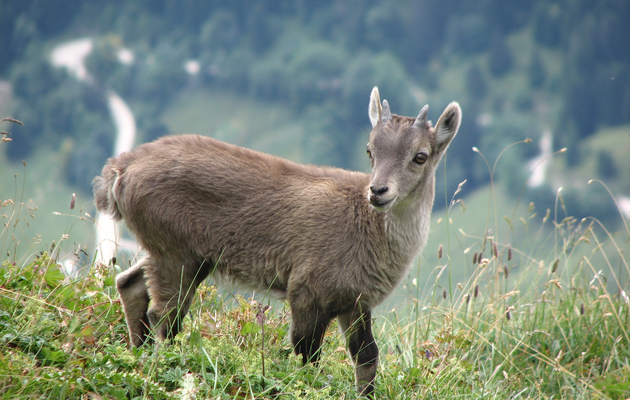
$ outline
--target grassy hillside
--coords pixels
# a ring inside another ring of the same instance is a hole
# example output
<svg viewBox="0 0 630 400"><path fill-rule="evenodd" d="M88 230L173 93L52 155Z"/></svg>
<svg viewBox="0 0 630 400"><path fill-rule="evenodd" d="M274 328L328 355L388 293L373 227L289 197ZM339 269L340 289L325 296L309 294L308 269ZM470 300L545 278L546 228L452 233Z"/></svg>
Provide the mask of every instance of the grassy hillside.
<svg viewBox="0 0 630 400"><path fill-rule="evenodd" d="M410 280L403 289L407 302L381 311L375 321L375 333L381 352L376 388L377 397L391 399L440 398L489 399L542 398L579 399L624 399L630 396L630 332L630 301L628 297L628 230L609 238L588 225L569 219L558 221L545 233L529 222L518 244L510 234L511 246L488 235L483 220L503 212L484 192L471 196L464 214L454 208L449 214L451 243L440 240L440 230L447 222L435 223L434 237L425 254L420 266L432 274L426 282ZM276 399L355 398L351 363L334 323L326 334L321 364L304 366L292 353L288 335L290 315L285 305L275 303L267 310L268 301L217 292L213 285L202 286L183 331L172 344L129 349L121 305L113 284L120 267L88 263L80 279L64 276L56 251L39 244L37 257L6 258L0 271L0 398L15 399L38 397L64 399L100 398L123 399L272 398ZM457 254L470 248L464 259L485 248L475 264L466 262L462 284L444 285L435 276L449 260L456 277ZM2 232L3 254L12 244L11 237L26 221L20 218L18 225ZM478 229L464 225L465 217L471 216L468 222L481 221ZM444 243L440 259L435 243ZM502 237L507 228L494 230ZM502 195L498 194L496 204L502 203ZM7 203L2 212L13 208Z"/></svg>
<svg viewBox="0 0 630 400"><path fill-rule="evenodd" d="M303 121L299 119L283 105L258 101L226 91L209 90L185 91L166 111L162 119L172 133L195 133L213 137L220 140L283 157L299 162L304 159L303 148L306 132L306 128Z"/></svg>

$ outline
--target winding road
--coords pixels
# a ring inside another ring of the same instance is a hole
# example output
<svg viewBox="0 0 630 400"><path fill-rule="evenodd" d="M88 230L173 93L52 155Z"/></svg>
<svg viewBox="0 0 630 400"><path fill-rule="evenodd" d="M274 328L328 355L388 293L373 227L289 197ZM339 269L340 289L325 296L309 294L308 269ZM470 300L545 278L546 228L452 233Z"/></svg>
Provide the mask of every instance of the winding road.
<svg viewBox="0 0 630 400"><path fill-rule="evenodd" d="M90 75L85 66L85 58L92 52L94 45L92 38L83 38L61 44L53 49L50 59L53 65L60 68L66 68L73 77L89 84L94 82L94 78ZM116 222L106 215L97 212L95 224L95 239L96 261L106 264L116 255L119 249L123 248L133 252L137 251L138 246L134 241L121 239L121 224ZM114 91L109 90L107 94L108 105L112 119L116 128L116 136L114 147L114 156L132 149L135 141L136 133L136 124L134 116L131 110L124 100ZM123 49L121 51L127 54L129 50Z"/></svg>

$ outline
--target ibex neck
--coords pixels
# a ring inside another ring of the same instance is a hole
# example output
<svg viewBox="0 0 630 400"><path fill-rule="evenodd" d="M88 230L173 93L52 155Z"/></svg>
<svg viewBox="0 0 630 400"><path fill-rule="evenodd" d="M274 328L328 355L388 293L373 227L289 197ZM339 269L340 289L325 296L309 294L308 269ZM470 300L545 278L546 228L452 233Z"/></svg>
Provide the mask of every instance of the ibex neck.
<svg viewBox="0 0 630 400"><path fill-rule="evenodd" d="M390 265L388 271L389 278L395 287L407 274L412 265L415 258L419 255L427 241L430 225L430 219L434 197L434 180L425 185L409 198L393 207L384 216L384 227L390 250Z"/></svg>

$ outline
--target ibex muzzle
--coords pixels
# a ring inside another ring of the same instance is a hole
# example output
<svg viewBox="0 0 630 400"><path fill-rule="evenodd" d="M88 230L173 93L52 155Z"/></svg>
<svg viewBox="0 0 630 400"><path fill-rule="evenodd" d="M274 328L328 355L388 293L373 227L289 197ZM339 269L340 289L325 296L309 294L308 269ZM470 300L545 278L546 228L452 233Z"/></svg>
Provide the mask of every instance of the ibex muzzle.
<svg viewBox="0 0 630 400"><path fill-rule="evenodd" d="M460 107L455 102L448 106L434 128L427 119L428 108L424 107L417 118L392 115L386 101L380 102L378 90L374 88L370 99L369 114L373 127L367 147L373 169L372 175L332 168L302 165L200 136L186 135L166 137L110 159L94 182L95 200L98 210L123 220L149 255L117 277L117 287L121 297L132 343L137 347L151 337L151 330L161 340L177 335L199 284L213 271L221 281L234 282L288 300L292 313L290 337L297 354L302 355L303 362L317 361L324 334L331 320L337 318L356 368L355 373L359 391L366 396L372 394L378 362L378 348L372 334L371 310L388 296L405 276L426 242L434 196L435 168L458 129L461 117Z"/></svg>

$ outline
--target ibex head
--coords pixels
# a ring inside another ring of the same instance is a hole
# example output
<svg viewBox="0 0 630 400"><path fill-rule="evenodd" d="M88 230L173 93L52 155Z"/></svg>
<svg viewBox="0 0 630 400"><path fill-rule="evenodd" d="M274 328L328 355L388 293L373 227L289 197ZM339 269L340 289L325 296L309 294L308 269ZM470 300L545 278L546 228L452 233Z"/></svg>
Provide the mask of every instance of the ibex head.
<svg viewBox="0 0 630 400"><path fill-rule="evenodd" d="M458 104L454 102L448 105L434 128L428 118L428 105L424 106L416 118L399 116L391 113L387 100L380 101L379 89L375 87L372 91L369 106L369 116L373 127L367 149L372 166L372 177L367 196L373 207L380 211L385 211L410 199L416 198L423 190L434 190L434 175L437 164L457 132L461 121L461 110Z"/></svg>

